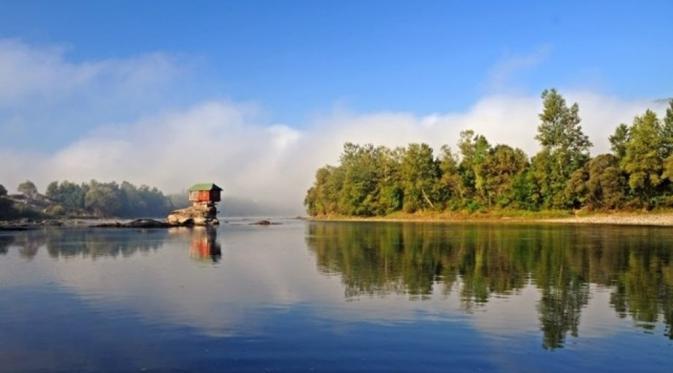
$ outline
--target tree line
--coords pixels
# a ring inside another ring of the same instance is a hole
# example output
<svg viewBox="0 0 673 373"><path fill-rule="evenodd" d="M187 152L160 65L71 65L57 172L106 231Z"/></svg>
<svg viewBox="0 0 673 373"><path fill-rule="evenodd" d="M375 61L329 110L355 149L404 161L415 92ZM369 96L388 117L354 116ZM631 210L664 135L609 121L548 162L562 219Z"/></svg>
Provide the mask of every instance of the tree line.
<svg viewBox="0 0 673 373"><path fill-rule="evenodd" d="M155 187L150 187L145 185L137 186L125 181L120 184L115 182L101 182L94 180L78 184L69 181L53 182L48 185L44 195L40 194L34 183L29 181L20 184L17 189L20 194L9 196L5 187L0 184L0 218L33 217L38 213L48 216L85 216L108 217L138 217L161 216L174 209L175 205L170 196L165 195Z"/></svg>
<svg viewBox="0 0 673 373"><path fill-rule="evenodd" d="M651 109L633 119L632 125L620 124L610 137L611 152L591 157L589 151L593 144L582 130L578 103L568 105L561 94L553 89L542 92L543 109L539 116L536 138L542 149L530 159L523 150L504 144L492 145L486 137L471 130L461 132L456 153L445 144L436 157L429 145L422 143L392 149L382 146L346 143L337 166L327 165L317 170L313 186L308 190L304 202L308 213L313 216L327 215L379 216L401 211L409 213L420 211L473 211L499 209L516 209L536 211L550 209L608 209L673 207L673 99L670 103L662 120Z"/></svg>

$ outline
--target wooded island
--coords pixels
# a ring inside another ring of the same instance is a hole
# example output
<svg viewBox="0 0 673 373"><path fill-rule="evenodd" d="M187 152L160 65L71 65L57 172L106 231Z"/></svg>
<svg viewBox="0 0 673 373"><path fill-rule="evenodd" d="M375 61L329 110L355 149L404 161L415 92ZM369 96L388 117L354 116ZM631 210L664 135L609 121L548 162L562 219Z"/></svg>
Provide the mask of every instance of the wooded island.
<svg viewBox="0 0 673 373"><path fill-rule="evenodd" d="M338 166L327 165L317 170L313 186L308 190L304 202L310 216L384 216L398 212L406 213L456 211L471 213L476 211L519 210L531 211L580 209L593 210L651 209L673 207L673 99L670 103L662 120L651 109L634 118L632 125L619 124L610 137L611 153L590 156L591 142L581 129L578 103L568 106L564 98L554 89L542 92L543 108L535 137L542 149L530 159L522 150L503 144L491 145L485 137L470 130L461 132L456 154L445 144L437 157L428 144L410 144L405 148L390 149L384 146L345 144Z"/></svg>
<svg viewBox="0 0 673 373"><path fill-rule="evenodd" d="M32 218L37 219L48 218L93 217L97 218L106 217L136 217L163 216L175 208L187 206L186 197L179 195L166 195L155 187L150 187L146 185L137 186L125 181L120 184L115 182L101 182L93 180L79 184L67 181L53 182L48 185L45 194L41 194L35 184L29 180L20 184L17 189L18 194L9 194L5 187L0 184L0 220L7 219Z"/></svg>

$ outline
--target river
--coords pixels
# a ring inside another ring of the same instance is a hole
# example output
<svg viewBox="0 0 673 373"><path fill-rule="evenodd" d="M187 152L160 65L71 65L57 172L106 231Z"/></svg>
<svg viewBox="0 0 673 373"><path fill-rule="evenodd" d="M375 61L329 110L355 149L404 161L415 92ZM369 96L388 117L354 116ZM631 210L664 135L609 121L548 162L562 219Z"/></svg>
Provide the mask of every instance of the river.
<svg viewBox="0 0 673 373"><path fill-rule="evenodd" d="M215 229L59 229L0 233L0 371L13 371L368 371L670 371L673 361L673 228L580 225L392 223L346 223L285 220L278 226L252 226L245 220L233 220Z"/></svg>

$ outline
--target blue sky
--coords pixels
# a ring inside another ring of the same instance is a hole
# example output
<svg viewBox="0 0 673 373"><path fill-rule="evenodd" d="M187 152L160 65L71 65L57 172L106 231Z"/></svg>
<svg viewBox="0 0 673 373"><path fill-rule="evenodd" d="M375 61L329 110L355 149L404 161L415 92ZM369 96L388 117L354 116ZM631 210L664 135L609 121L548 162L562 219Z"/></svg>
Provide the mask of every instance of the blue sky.
<svg viewBox="0 0 673 373"><path fill-rule="evenodd" d="M590 88L625 97L667 97L673 94L673 41L673 1L571 1L547 2L530 1L508 2L426 1L417 2L371 1L257 1L224 2L89 1L5 1L0 10L0 37L13 38L39 45L68 45L67 57L73 61L120 58L158 51L191 58L197 66L188 95L179 99L186 102L213 96L260 103L275 120L302 124L308 116L341 104L358 111L381 110L399 110L420 113L463 109L490 90L489 75L503 61L545 50L546 56L534 66L511 74L511 89L536 93L549 86Z"/></svg>
<svg viewBox="0 0 673 373"><path fill-rule="evenodd" d="M151 159L152 155L135 149L153 149L154 154L162 152L161 143L177 148L194 147L228 152L209 167L192 168L193 177L208 177L216 170L233 193L256 190L244 181L232 182L233 175L247 175L245 181L260 175L254 168L269 164L260 185L294 173L296 177L287 183L285 190L304 190L316 166L335 160L344 141L371 142L393 146L415 141L454 145L459 129L474 128L496 142L508 142L531 153L535 151L534 130L541 90L554 86L580 104L584 127L599 151L607 149L607 136L619 122L627 122L657 99L673 97L673 1L500 1L241 1L237 2L211 1L0 1L0 156L13 161L0 170L0 182L10 185L28 176L41 183L53 178L90 179L125 178L174 190L180 187L172 175L187 166L157 165L155 173L123 166L129 154L139 159ZM210 133L208 138L191 137L196 130ZM251 148L262 155L249 161ZM298 159L310 160L296 171Z"/></svg>

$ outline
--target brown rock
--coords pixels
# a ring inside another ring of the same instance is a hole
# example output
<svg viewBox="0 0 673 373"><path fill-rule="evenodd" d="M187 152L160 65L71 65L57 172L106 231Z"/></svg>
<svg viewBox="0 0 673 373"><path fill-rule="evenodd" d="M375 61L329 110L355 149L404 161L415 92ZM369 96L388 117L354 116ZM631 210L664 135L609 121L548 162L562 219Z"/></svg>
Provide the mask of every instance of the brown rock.
<svg viewBox="0 0 673 373"><path fill-rule="evenodd" d="M193 206L173 211L167 216L167 223L175 225L198 225L202 226L219 224L217 217L217 211L213 203L195 203Z"/></svg>

